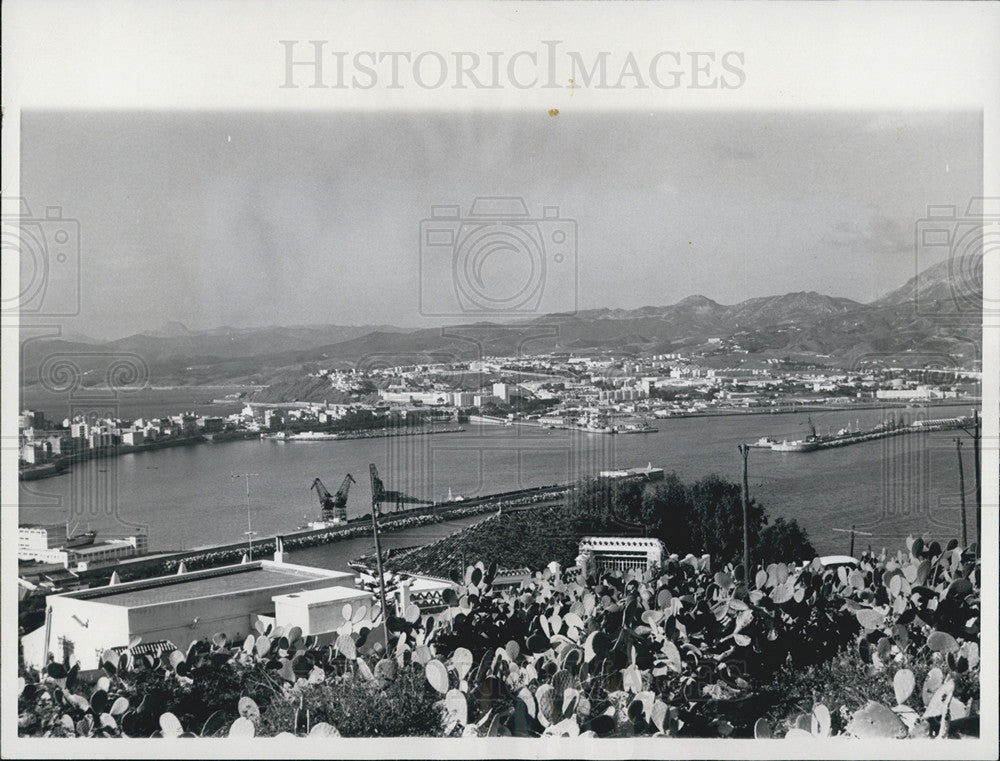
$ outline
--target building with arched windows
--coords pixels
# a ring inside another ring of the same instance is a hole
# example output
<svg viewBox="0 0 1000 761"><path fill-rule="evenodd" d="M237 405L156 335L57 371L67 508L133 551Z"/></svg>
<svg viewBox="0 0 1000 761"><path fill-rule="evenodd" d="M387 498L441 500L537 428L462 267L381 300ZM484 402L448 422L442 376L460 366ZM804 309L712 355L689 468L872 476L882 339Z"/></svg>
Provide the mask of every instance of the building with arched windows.
<svg viewBox="0 0 1000 761"><path fill-rule="evenodd" d="M666 548L662 541L657 539L638 537L584 537L579 544L579 553L575 563L588 576L596 572L611 570L625 571L631 569L645 570L659 565L666 554Z"/></svg>

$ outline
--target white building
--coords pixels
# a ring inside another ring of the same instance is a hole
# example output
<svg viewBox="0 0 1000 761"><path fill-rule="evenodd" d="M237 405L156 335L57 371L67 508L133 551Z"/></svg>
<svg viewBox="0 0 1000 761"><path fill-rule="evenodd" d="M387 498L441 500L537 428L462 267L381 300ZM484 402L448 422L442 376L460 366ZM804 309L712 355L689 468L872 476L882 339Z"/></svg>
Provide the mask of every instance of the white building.
<svg viewBox="0 0 1000 761"><path fill-rule="evenodd" d="M77 571L83 571L112 564L122 559L147 552L147 538L143 533L131 536L111 538L90 544L73 547L60 547L36 553L34 559L41 563L61 565L65 568Z"/></svg>
<svg viewBox="0 0 1000 761"><path fill-rule="evenodd" d="M379 396L382 400L397 404L412 404L416 403L427 406L442 406L450 404L452 400L452 396L450 392L440 391L424 392L426 391L399 391L379 390Z"/></svg>
<svg viewBox="0 0 1000 761"><path fill-rule="evenodd" d="M247 563L46 596L46 624L22 638L25 665L43 668L49 652L58 660L71 656L80 661L81 670L98 669L101 655L105 649L127 646L134 637L141 637L143 644L184 649L193 640L210 637L220 632L237 642L256 631L254 625L258 619L276 622L278 626L293 626L301 606L277 604L277 600L295 594L307 595L321 589L327 607L343 610L345 600L370 599L370 593L358 594L352 574L267 560ZM322 629L323 620L316 619Z"/></svg>
<svg viewBox="0 0 1000 761"><path fill-rule="evenodd" d="M145 438L143 430L132 430L122 432L121 444L131 446L137 446L143 444Z"/></svg>
<svg viewBox="0 0 1000 761"><path fill-rule="evenodd" d="M579 544L579 553L576 560L577 566L582 569L585 575L591 575L597 572L608 570L649 569L659 565L667 552L662 540L638 537L584 537Z"/></svg>
<svg viewBox="0 0 1000 761"><path fill-rule="evenodd" d="M956 392L952 391L945 391L926 385L919 385L914 388L906 388L880 389L876 391L876 399L899 400L929 399L938 398L953 398L957 396Z"/></svg>
<svg viewBox="0 0 1000 761"><path fill-rule="evenodd" d="M452 405L458 407L469 407L474 405L474 394L470 392L452 392Z"/></svg>
<svg viewBox="0 0 1000 761"><path fill-rule="evenodd" d="M345 605L352 604L351 612L355 613L363 606L369 614L373 609L374 595L370 591L342 586L330 586L278 595L273 597L275 625L284 627L297 626L301 629L303 636L324 634L335 631L347 621L344 616ZM371 623L370 614L366 620Z"/></svg>
<svg viewBox="0 0 1000 761"><path fill-rule="evenodd" d="M34 560L37 553L64 546L67 541L67 527L63 524L44 525L34 524L26 524L18 526L18 543L17 547L19 560Z"/></svg>

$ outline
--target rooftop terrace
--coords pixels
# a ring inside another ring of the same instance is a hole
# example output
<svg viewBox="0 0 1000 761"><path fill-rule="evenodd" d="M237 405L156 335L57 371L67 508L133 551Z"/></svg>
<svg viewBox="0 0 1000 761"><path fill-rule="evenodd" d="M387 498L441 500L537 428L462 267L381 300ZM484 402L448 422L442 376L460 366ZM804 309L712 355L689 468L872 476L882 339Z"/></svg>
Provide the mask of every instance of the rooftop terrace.
<svg viewBox="0 0 1000 761"><path fill-rule="evenodd" d="M125 607L139 607L221 595L268 589L279 591L294 591L297 584L330 578L331 583L352 575L338 572L292 565L258 561L245 564L96 588L69 593L65 596Z"/></svg>

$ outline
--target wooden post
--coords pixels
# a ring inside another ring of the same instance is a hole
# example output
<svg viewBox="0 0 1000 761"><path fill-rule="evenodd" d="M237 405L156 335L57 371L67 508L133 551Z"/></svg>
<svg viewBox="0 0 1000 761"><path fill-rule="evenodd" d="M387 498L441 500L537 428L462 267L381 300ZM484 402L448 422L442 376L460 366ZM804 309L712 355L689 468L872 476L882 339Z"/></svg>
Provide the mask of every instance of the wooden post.
<svg viewBox="0 0 1000 761"><path fill-rule="evenodd" d="M372 523L375 547L381 606L382 608L383 629L385 640L385 654L388 655L390 642L387 625L388 612L384 576L377 521L378 506L377 497L375 464L371 464L370 469L372 484Z"/></svg>
<svg viewBox="0 0 1000 761"><path fill-rule="evenodd" d="M743 459L742 484L743 537L744 561L744 581L748 588L750 583L750 559L749 536L749 511L748 462L749 446L742 444L738 446Z"/></svg>
<svg viewBox="0 0 1000 761"><path fill-rule="evenodd" d="M982 506L981 477L981 462L980 464L981 449L980 436L981 436L979 415L977 410L973 410L974 422L974 433L973 437L974 449L974 469L976 485L976 532L977 558L980 553L980 546L982 538L981 529Z"/></svg>
<svg viewBox="0 0 1000 761"><path fill-rule="evenodd" d="M959 483L962 526L962 544L964 550L968 545L966 507L965 494L964 473L962 457L962 441L956 437L955 441L958 460Z"/></svg>
<svg viewBox="0 0 1000 761"><path fill-rule="evenodd" d="M854 558L855 540L856 535L872 536L870 532L858 531L856 529L856 524L852 524L850 529L834 528L831 531L851 534L850 535L850 556Z"/></svg>

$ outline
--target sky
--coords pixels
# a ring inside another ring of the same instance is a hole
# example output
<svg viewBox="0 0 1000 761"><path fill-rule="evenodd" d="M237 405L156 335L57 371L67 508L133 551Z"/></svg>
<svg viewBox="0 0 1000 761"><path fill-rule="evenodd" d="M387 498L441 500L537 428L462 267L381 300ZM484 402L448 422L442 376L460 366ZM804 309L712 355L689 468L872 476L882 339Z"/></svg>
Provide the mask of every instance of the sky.
<svg viewBox="0 0 1000 761"><path fill-rule="evenodd" d="M21 191L37 219L46 206L61 206L63 217L79 220L80 314L64 322L68 330L108 340L178 321L192 329L304 324L388 324L421 328L516 305L522 312L666 305L698 293L724 304L795 291L813 291L868 302L893 289L946 254L914 250L914 229L929 205L956 205L960 216L982 185L982 121L977 112L889 113L854 112L476 113L93 112L49 111L21 115ZM489 221L504 228L494 236L469 209L475 197L522 197L532 222L506 215ZM459 205L458 218L427 223L433 205ZM430 242L428 228L452 237ZM461 249L463 269L455 270L455 249Z"/></svg>

